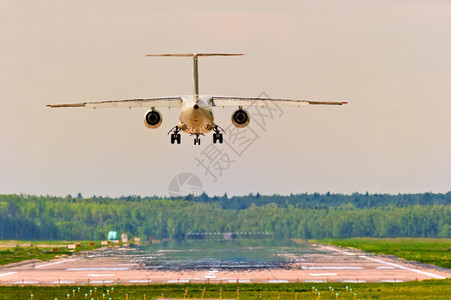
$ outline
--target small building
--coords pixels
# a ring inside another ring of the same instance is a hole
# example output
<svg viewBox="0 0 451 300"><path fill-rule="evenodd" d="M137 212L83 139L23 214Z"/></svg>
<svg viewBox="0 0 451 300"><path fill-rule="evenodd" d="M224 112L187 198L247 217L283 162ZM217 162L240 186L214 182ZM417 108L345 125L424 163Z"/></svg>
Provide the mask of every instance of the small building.
<svg viewBox="0 0 451 300"><path fill-rule="evenodd" d="M122 233L121 236L121 240L123 243L127 243L128 241L128 235L126 233Z"/></svg>
<svg viewBox="0 0 451 300"><path fill-rule="evenodd" d="M118 239L118 235L117 231L110 231L108 234L108 239L109 241L113 241Z"/></svg>

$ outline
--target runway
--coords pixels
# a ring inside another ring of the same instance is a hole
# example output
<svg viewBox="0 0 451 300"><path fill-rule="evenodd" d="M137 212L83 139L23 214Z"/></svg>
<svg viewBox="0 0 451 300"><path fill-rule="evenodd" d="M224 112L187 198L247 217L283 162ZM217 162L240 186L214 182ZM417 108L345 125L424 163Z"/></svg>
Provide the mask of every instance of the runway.
<svg viewBox="0 0 451 300"><path fill-rule="evenodd" d="M287 258L288 263L284 266L254 267L222 267L221 264L199 269L191 268L179 269L148 267L143 261L142 255L123 255L121 250L99 250L93 253L86 253L80 256L60 259L38 263L34 262L15 267L1 267L0 272L0 285L74 285L89 284L93 285L136 284L191 283L249 283L322 282L348 282L353 283L376 282L403 282L415 280L436 279L444 279L450 277L449 270L436 270L432 268L426 268L385 258L328 246L314 245L313 250L303 254L291 253L289 248L281 255Z"/></svg>

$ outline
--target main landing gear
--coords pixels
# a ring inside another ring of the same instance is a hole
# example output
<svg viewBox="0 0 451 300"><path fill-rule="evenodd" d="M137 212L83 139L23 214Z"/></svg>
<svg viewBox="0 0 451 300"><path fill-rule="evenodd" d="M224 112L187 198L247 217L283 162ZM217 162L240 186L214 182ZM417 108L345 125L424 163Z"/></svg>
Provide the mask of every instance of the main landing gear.
<svg viewBox="0 0 451 300"><path fill-rule="evenodd" d="M177 127L179 126L174 126L168 133L169 135L172 131L173 133L171 135L171 144L174 144L176 140L178 145L179 144L181 143L181 136L179 132L182 131Z"/></svg>
<svg viewBox="0 0 451 300"><path fill-rule="evenodd" d="M181 143L181 136L180 132L181 130L178 126L174 126L168 133L168 136L170 133L171 137L171 144L174 144L176 141L178 145L179 144ZM214 133L213 134L213 143L215 143L215 145L218 141L221 145L223 142L223 132L225 135L225 131L220 127L216 125L213 129ZM199 137L199 136L204 134L195 134L194 145L200 145L201 141Z"/></svg>
<svg viewBox="0 0 451 300"><path fill-rule="evenodd" d="M219 141L220 144L224 143L223 142L223 133L222 135L221 131L225 133L225 131L220 127L216 125L214 129L213 139L213 143L217 143Z"/></svg>

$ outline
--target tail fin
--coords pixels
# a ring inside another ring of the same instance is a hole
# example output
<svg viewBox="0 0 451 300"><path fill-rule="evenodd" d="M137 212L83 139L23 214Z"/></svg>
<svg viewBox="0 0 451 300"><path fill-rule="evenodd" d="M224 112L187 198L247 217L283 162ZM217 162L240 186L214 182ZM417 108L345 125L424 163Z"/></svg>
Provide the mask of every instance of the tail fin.
<svg viewBox="0 0 451 300"><path fill-rule="evenodd" d="M240 54L220 53L195 53L191 54L149 54L145 56L154 57L192 57L193 59L194 75L194 98L196 102L198 101L199 91L198 61L198 57L205 56L241 56L245 54Z"/></svg>

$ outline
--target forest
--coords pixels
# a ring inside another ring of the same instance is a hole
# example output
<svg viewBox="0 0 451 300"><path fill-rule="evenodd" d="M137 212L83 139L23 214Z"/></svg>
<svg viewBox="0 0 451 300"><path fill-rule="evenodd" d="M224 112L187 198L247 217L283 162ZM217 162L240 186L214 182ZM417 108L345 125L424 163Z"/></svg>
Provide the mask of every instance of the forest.
<svg viewBox="0 0 451 300"><path fill-rule="evenodd" d="M293 238L310 239L364 237L451 237L451 192L444 194L436 194L432 193L388 195L384 194L362 194L356 193L351 195L333 194L303 194L284 196L277 195L265 196L259 194L236 197L220 196L210 197L205 194L198 196L191 195L181 198L170 198L131 196L115 198L94 196L86 199L81 195L64 197L24 195L0 195L0 240L104 240L110 230L126 233L131 237L139 237L143 240L168 238L177 240L186 239L193 233L206 232L212 233L239 232L269 232L273 238Z"/></svg>

